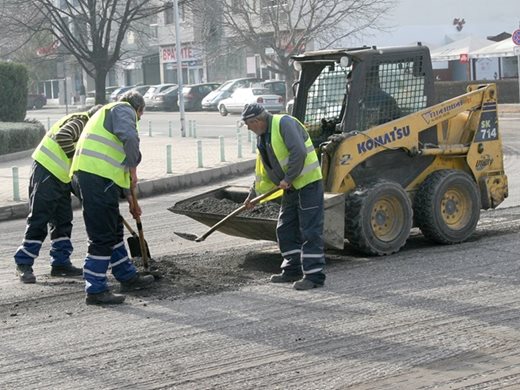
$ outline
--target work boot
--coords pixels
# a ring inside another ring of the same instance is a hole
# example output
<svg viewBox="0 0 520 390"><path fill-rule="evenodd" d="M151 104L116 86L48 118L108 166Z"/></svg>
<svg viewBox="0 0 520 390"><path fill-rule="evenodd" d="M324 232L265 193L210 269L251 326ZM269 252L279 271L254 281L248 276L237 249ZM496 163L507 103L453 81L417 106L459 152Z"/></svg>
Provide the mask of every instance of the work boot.
<svg viewBox="0 0 520 390"><path fill-rule="evenodd" d="M142 289L147 288L154 282L154 277L151 275L141 275L138 273L128 281L121 282L121 291L124 292L133 291Z"/></svg>
<svg viewBox="0 0 520 390"><path fill-rule="evenodd" d="M60 265L52 266L51 269L51 276L60 276L64 277L71 276L79 276L83 275L83 269L81 268L76 267L71 264L66 264L68 265Z"/></svg>
<svg viewBox="0 0 520 390"><path fill-rule="evenodd" d="M124 295L114 294L107 290L100 293L87 293L85 301L87 305L94 305L115 304L120 304L124 302L126 297Z"/></svg>
<svg viewBox="0 0 520 390"><path fill-rule="evenodd" d="M293 288L297 290L307 290L320 287L323 287L324 283L317 283L310 280L306 278L300 279L302 280L297 281L293 284Z"/></svg>
<svg viewBox="0 0 520 390"><path fill-rule="evenodd" d="M302 278L302 274L288 274L284 272L281 272L283 273L272 275L270 278L270 282L273 283L288 283L297 281L301 279Z"/></svg>
<svg viewBox="0 0 520 390"><path fill-rule="evenodd" d="M19 277L20 281L26 284L31 284L36 282L36 278L33 272L33 270L32 266L25 264L17 264L16 266L17 274Z"/></svg>

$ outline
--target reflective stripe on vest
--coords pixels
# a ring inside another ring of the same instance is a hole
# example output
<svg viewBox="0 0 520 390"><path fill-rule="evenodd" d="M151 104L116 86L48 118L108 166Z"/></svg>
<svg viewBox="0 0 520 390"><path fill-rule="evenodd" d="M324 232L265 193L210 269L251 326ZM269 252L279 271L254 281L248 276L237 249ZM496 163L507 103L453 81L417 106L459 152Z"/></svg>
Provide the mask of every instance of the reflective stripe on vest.
<svg viewBox="0 0 520 390"><path fill-rule="evenodd" d="M112 133L107 130L104 126L106 115L114 106L122 104L129 104L126 102L115 102L106 105L96 112L86 125L82 133L78 143L70 172L70 175L79 170L110 179L119 186L123 188L130 188L130 176L128 170L122 163L126 157L124 150L123 143ZM137 113L136 115L136 124L137 122Z"/></svg>
<svg viewBox="0 0 520 390"><path fill-rule="evenodd" d="M69 183L71 180L69 174L71 164L70 160L55 139L55 136L59 129L74 116L87 115L86 111L85 113L78 113L70 114L61 119L51 127L33 153L32 158L44 167L58 179L64 183Z"/></svg>
<svg viewBox="0 0 520 390"><path fill-rule="evenodd" d="M307 154L305 160L303 169L291 185L295 188L299 189L310 183L322 179L322 175L319 161L310 137L303 126L296 118L292 118L300 124L307 134L307 139L305 143ZM273 115L271 127L271 143L275 155L282 169L286 173L288 170L289 152L282 138L280 130L280 120L285 115ZM263 164L259 153L257 152L255 190L259 193L265 193L276 185L268 178L267 173Z"/></svg>

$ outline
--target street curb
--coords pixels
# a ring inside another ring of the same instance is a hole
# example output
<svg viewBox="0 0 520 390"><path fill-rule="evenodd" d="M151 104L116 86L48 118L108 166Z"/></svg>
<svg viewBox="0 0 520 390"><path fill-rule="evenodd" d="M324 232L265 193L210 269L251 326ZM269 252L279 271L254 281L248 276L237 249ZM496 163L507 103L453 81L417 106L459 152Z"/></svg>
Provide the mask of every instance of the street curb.
<svg viewBox="0 0 520 390"><path fill-rule="evenodd" d="M180 189L191 188L204 185L227 178L247 173L254 175L255 159L226 165L222 167L198 171L186 174L139 182L137 188L138 192L137 195L142 198L166 193L170 193Z"/></svg>
<svg viewBox="0 0 520 390"><path fill-rule="evenodd" d="M0 156L0 162L12 161L24 158L29 157L31 156L34 150L35 149L32 149L28 150L12 153L1 155Z"/></svg>
<svg viewBox="0 0 520 390"><path fill-rule="evenodd" d="M255 159L231 164L222 167L203 170L195 172L139 182L137 188L137 197L142 198L156 196L161 194L170 193L183 189L192 188L209 184L215 182L249 173L254 176ZM0 207L0 222L8 220L26 218L29 212L29 206L27 202L18 204ZM77 198L73 197L72 205L74 209L80 208L80 204Z"/></svg>

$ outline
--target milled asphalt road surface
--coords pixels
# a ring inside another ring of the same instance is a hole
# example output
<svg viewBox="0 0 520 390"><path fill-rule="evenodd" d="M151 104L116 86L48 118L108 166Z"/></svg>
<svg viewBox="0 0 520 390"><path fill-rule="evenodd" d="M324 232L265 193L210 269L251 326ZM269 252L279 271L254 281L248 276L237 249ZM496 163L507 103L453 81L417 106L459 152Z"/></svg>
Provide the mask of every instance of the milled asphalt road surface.
<svg viewBox="0 0 520 390"><path fill-rule="evenodd" d="M21 238L25 222L22 218L0 223L0 363L0 388L5 389L333 389L520 389L520 289L518 233L520 229L520 203L518 199L518 117L502 121L504 130L509 129L506 148L506 170L509 176L511 196L500 210L483 212L476 234L466 243L450 246L431 245L415 229L403 251L388 257L366 258L348 248L344 252L327 252L327 279L325 288L298 293L288 285L269 285L268 278L280 262L274 243L249 241L216 233L201 243L185 241L174 235L173 230L201 234L206 227L186 217L165 211L175 202L225 184L249 184L249 175L226 182L141 200L145 233L154 259L174 264L179 270L179 278L158 282L156 291L130 295L124 305L106 308L86 306L83 301L83 280L48 277L49 268L44 255L49 251L47 241L35 266L38 284L22 286L15 277L12 255ZM215 276L224 291L207 295L202 285L187 296L181 289L183 277L196 279L198 273ZM75 264L80 265L87 244L81 214L75 211ZM225 272L243 279L241 284L228 282Z"/></svg>

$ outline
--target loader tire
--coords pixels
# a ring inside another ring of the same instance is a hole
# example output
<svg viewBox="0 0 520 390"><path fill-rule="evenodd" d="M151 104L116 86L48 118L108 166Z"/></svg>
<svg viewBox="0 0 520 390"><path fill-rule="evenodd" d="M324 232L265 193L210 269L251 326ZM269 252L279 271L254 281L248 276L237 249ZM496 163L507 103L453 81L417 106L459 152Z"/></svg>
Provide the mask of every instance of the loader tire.
<svg viewBox="0 0 520 390"><path fill-rule="evenodd" d="M463 242L474 233L480 216L480 198L476 182L466 173L459 170L440 170L429 175L420 187L415 197L414 206L415 222L427 239L442 244L453 244Z"/></svg>
<svg viewBox="0 0 520 390"><path fill-rule="evenodd" d="M347 195L345 217L345 236L353 247L368 255L388 255L399 251L404 245L410 233L413 221L413 213L410 199L405 191L398 183L383 180L379 180L366 186L360 186Z"/></svg>

